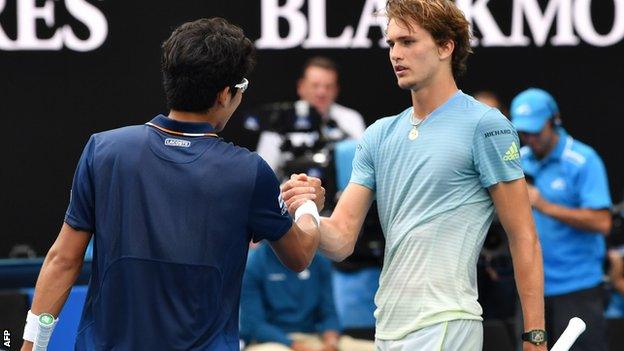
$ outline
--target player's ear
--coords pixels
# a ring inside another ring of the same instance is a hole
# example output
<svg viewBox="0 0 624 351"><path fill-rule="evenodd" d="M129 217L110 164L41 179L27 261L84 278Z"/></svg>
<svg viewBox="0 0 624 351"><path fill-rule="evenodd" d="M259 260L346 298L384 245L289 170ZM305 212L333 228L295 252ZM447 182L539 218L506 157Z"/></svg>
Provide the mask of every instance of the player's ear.
<svg viewBox="0 0 624 351"><path fill-rule="evenodd" d="M443 60L448 58L453 55L452 54L454 50L455 46L455 42L452 40L447 40L444 44L440 45L438 45L438 53L441 60Z"/></svg>
<svg viewBox="0 0 624 351"><path fill-rule="evenodd" d="M227 105L232 97L230 93L230 89L231 89L228 85L221 90L217 93L215 104L215 105L219 107L223 107Z"/></svg>

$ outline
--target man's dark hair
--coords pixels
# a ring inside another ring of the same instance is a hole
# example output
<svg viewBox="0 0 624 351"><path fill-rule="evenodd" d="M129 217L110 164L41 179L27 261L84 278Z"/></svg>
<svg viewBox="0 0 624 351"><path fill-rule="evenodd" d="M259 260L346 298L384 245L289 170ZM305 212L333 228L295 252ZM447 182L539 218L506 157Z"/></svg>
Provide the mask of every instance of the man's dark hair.
<svg viewBox="0 0 624 351"><path fill-rule="evenodd" d="M313 67L317 67L332 71L338 75L338 67L336 63L332 60L326 57L320 56L316 56L307 60L304 64L301 73L301 78L303 78L308 68Z"/></svg>
<svg viewBox="0 0 624 351"><path fill-rule="evenodd" d="M174 110L192 112L205 112L214 105L217 93L227 86L231 87L241 82L244 77L251 72L255 63L255 51L252 43L244 34L242 29L221 18L209 18L185 23L175 29L171 35L162 45L163 52L161 66L163 77L163 83L168 107ZM232 89L232 95L236 94L236 89Z"/></svg>

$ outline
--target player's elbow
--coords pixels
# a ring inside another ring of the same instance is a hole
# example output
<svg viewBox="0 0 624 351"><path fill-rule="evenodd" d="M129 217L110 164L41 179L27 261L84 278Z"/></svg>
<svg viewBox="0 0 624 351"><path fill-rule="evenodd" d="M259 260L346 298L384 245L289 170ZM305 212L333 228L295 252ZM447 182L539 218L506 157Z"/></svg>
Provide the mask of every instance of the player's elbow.
<svg viewBox="0 0 624 351"><path fill-rule="evenodd" d="M542 251L539 239L536 232L533 230L526 231L509 231L509 246L512 254L517 253L523 252L529 254L532 256L536 254L541 254Z"/></svg>
<svg viewBox="0 0 624 351"><path fill-rule="evenodd" d="M47 265L57 270L66 271L72 271L81 268L83 261L83 255L66 252L52 248L48 253L46 257Z"/></svg>
<svg viewBox="0 0 624 351"><path fill-rule="evenodd" d="M299 273L305 270L308 266L309 265L303 264L298 264L290 267L289 268L294 271L294 272Z"/></svg>
<svg viewBox="0 0 624 351"><path fill-rule="evenodd" d="M303 271L308 268L312 261L314 257L314 252L301 251L294 255L289 255L283 259L282 258L282 263L289 269L298 273Z"/></svg>
<svg viewBox="0 0 624 351"><path fill-rule="evenodd" d="M297 273L304 271L310 264L312 260L312 257L297 257L299 258L293 260L287 264L287 267Z"/></svg>
<svg viewBox="0 0 624 351"><path fill-rule="evenodd" d="M330 250L322 250L323 254L328 258L333 261L337 262L341 262L353 254L355 245L355 243L351 244L352 243L346 243L343 245L336 249Z"/></svg>
<svg viewBox="0 0 624 351"><path fill-rule="evenodd" d="M341 251L338 257L336 262L340 262L344 260L353 254L355 246L354 242L353 244L349 243Z"/></svg>
<svg viewBox="0 0 624 351"><path fill-rule="evenodd" d="M344 254L337 254L331 257L329 257L332 261L337 262L341 262L345 260L346 258L350 256L350 254L346 253Z"/></svg>

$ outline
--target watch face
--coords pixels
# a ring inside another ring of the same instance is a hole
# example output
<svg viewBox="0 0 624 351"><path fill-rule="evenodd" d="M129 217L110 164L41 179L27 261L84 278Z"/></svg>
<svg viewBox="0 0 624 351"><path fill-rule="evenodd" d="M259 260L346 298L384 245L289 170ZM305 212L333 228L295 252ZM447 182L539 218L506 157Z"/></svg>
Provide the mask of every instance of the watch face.
<svg viewBox="0 0 624 351"><path fill-rule="evenodd" d="M538 346L546 342L546 332L543 330L532 330L523 334L522 335L522 340L533 344Z"/></svg>
<svg viewBox="0 0 624 351"><path fill-rule="evenodd" d="M533 331L531 334L531 342L536 343L543 343L545 340L545 333L542 331Z"/></svg>

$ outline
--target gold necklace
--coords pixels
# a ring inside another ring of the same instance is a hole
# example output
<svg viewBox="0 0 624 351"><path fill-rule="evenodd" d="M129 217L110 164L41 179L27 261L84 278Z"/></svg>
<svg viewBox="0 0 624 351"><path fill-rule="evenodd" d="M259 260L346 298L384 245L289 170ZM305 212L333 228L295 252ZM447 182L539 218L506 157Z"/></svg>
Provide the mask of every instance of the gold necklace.
<svg viewBox="0 0 624 351"><path fill-rule="evenodd" d="M408 137L410 140L414 140L418 138L419 134L418 128L423 121L425 119L419 119L414 117L413 112L410 116L410 123L412 124L412 128L409 133Z"/></svg>

